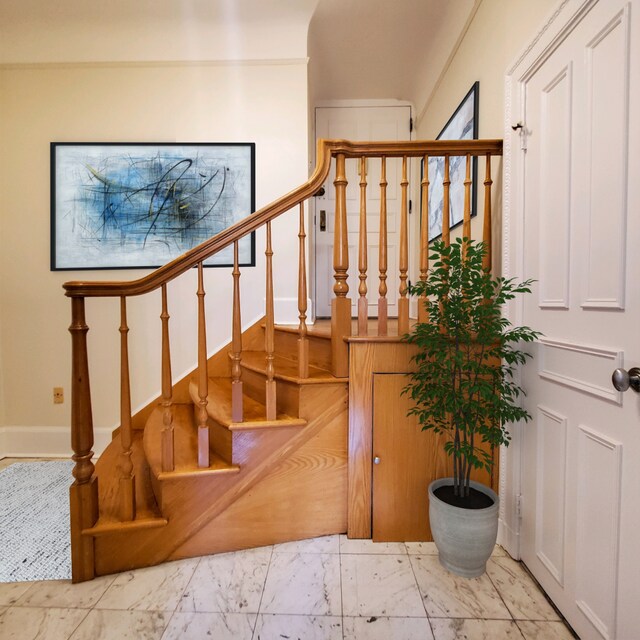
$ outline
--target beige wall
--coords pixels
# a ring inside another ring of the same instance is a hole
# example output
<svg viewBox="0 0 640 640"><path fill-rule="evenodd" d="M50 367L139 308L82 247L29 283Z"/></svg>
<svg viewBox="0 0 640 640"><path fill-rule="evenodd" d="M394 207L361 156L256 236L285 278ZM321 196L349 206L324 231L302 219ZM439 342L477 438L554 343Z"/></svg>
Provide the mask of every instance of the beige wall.
<svg viewBox="0 0 640 640"><path fill-rule="evenodd" d="M436 137L462 99L475 81L480 81L479 138L504 138L504 81L507 70L533 38L560 0L483 0L470 24L467 32L434 93L423 107L419 106L418 137L422 139L432 139ZM501 165L494 164L496 179L494 200L496 213L493 227L494 268L499 269L500 247L500 175ZM472 226L472 234L475 239L481 237L482 221L482 194L478 194L479 213ZM480 185L484 178L479 171Z"/></svg>
<svg viewBox="0 0 640 640"><path fill-rule="evenodd" d="M50 141L250 141L256 143L256 194L258 208L305 181L307 176L307 63L294 60L280 63L194 64L17 65L0 67L0 367L5 425L41 427L70 425L70 341L69 337L70 301L63 296L62 283L71 279L127 279L141 276L147 271L53 272L49 270L50 225L49 148ZM88 300L87 305L95 427L112 427L118 423L117 394L119 382L118 313L116 301ZM160 301L156 294L130 302L130 329L133 406L139 406L159 391ZM191 272L169 287L174 378L195 364L195 276ZM207 269L206 276L210 352L229 338L230 269ZM295 297L297 288L293 264L297 264L297 237L291 230L295 213L274 224L277 297ZM244 324L263 313L264 279L263 265L264 235L257 235L257 269L245 268L242 274ZM52 404L52 387L64 386L67 401L61 406ZM226 296L223 315L215 303L218 296Z"/></svg>

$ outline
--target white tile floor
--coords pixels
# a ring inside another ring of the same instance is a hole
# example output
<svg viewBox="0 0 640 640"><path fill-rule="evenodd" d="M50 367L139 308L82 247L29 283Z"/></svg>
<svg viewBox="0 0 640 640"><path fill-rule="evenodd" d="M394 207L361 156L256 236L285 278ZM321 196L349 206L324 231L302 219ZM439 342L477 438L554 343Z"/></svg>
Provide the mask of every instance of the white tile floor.
<svg viewBox="0 0 640 640"><path fill-rule="evenodd" d="M327 537L175 562L72 585L67 581L0 584L0 637L4 640L101 640L142 639L183 640L209 638L220 640L326 640L569 640L573 637L523 568L497 547L484 576L470 580L455 577L440 567L433 543L376 543L346 539L345 535Z"/></svg>
<svg viewBox="0 0 640 640"><path fill-rule="evenodd" d="M572 635L520 564L497 546L484 576L470 580L457 578L440 567L434 543L376 543L336 535L231 553L184 560L73 585L68 581L47 581L28 583L0 583L0 639L5 640L198 640L206 638L223 640L572 640ZM13 461L0 460L0 470Z"/></svg>

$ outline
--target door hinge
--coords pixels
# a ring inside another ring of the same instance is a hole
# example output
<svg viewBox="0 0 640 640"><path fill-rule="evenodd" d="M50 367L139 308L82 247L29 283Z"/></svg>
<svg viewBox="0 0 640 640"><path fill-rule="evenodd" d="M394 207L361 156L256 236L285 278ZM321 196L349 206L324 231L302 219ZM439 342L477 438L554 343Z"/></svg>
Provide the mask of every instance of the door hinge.
<svg viewBox="0 0 640 640"><path fill-rule="evenodd" d="M411 214L412 212L412 201L413 200L409 199L408 208L408 213Z"/></svg>
<svg viewBox="0 0 640 640"><path fill-rule="evenodd" d="M519 520L523 519L522 518L522 496L521 494L517 496L516 497L516 502L515 506L516 512L516 518Z"/></svg>
<svg viewBox="0 0 640 640"><path fill-rule="evenodd" d="M409 131L412 132L413 132L414 121L412 117L410 117L409 126Z"/></svg>

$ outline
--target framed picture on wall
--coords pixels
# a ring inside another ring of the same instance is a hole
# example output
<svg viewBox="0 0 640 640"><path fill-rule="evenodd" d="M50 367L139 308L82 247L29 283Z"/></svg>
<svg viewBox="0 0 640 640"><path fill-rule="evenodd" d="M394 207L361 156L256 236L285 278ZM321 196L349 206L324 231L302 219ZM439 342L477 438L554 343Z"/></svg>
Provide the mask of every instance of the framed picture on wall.
<svg viewBox="0 0 640 640"><path fill-rule="evenodd" d="M437 137L437 139L450 140L478 139L478 131L479 82L475 82ZM428 159L429 189L429 225L428 236L430 242L442 235L444 158L438 157ZM462 156L451 156L450 161L450 188L449 192L450 212L450 229L462 223L464 202L464 183L466 167L466 158ZM475 216L477 211L477 156L472 158L472 174L471 217Z"/></svg>
<svg viewBox="0 0 640 640"><path fill-rule="evenodd" d="M156 268L170 261L247 216L255 210L255 143L64 143L52 142L51 147L51 270ZM253 232L239 241L239 257L241 266L255 265L255 236ZM233 264L232 246L206 260L204 266L228 266Z"/></svg>

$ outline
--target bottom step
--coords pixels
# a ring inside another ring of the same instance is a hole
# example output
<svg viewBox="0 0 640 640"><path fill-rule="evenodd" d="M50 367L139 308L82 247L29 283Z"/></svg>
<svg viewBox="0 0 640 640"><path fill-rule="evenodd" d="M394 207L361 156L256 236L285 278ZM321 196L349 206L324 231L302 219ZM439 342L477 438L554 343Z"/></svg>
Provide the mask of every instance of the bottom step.
<svg viewBox="0 0 640 640"><path fill-rule="evenodd" d="M126 529L131 530L166 525L166 519L162 518L152 487L149 469L143 448L143 437L140 431L132 431L132 452L133 474L135 482L136 517L134 521L122 522L120 518L120 458L122 450L119 438L113 439L96 462L95 471L98 481L99 505L99 517L97 522L93 527L83 530L83 534L92 535L98 535Z"/></svg>

